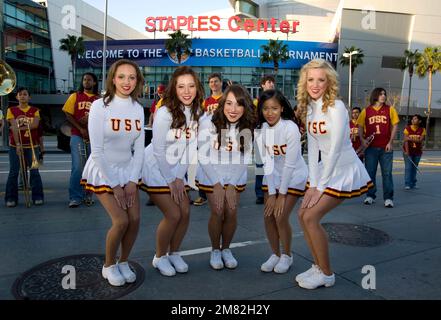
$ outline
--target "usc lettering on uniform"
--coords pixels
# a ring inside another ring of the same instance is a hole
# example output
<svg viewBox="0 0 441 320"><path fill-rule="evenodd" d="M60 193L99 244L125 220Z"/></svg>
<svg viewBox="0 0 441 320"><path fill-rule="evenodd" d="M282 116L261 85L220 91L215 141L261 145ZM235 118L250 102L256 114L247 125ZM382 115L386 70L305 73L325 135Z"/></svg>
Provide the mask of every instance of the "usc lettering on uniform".
<svg viewBox="0 0 441 320"><path fill-rule="evenodd" d="M326 128L325 130L326 122L324 121L319 121L321 122L314 121L312 122L308 122L308 130L310 133L317 134L326 134L327 132Z"/></svg>
<svg viewBox="0 0 441 320"><path fill-rule="evenodd" d="M233 143L230 139L225 147L225 151L230 152L233 150ZM214 141L213 148L216 150L220 150L220 146L218 141Z"/></svg>
<svg viewBox="0 0 441 320"><path fill-rule="evenodd" d="M120 131L121 123L122 120L120 119L110 119L112 124L112 130L115 131ZM133 120L131 119L124 119L125 129L125 131L130 132L132 129L132 124ZM139 120L134 120L135 124L135 127L137 131L141 131L141 121Z"/></svg>
<svg viewBox="0 0 441 320"><path fill-rule="evenodd" d="M375 116L369 117L368 122L368 123L372 125L373 124L385 124L389 123L386 121L388 120L387 116L377 115Z"/></svg>
<svg viewBox="0 0 441 320"><path fill-rule="evenodd" d="M287 144L283 144L285 145L273 145L272 147L270 146L266 146L266 148L271 154L271 150L274 156L286 155L286 152Z"/></svg>
<svg viewBox="0 0 441 320"><path fill-rule="evenodd" d="M78 102L78 110L90 110L90 108L92 104L90 101L80 101L82 102Z"/></svg>
<svg viewBox="0 0 441 320"><path fill-rule="evenodd" d="M174 129L175 133L175 139L180 139L182 136L182 131L185 131L185 136L187 140L191 139L192 135L191 133L192 129L189 127L188 127L184 129Z"/></svg>

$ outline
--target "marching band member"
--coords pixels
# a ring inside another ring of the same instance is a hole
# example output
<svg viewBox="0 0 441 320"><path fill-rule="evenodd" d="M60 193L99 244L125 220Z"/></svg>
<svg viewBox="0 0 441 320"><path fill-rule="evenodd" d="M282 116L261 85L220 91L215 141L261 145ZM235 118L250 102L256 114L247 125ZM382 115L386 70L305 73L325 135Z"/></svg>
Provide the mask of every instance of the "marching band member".
<svg viewBox="0 0 441 320"><path fill-rule="evenodd" d="M76 208L83 202L87 205L93 204L90 192L85 192L80 183L83 166L87 159L83 159L80 157L86 157L90 152L89 136L87 120L92 103L99 98L98 91L98 81L96 75L92 73L84 73L82 76L82 81L78 91L70 95L62 109L72 127L71 132L70 146L72 163L69 187L69 208ZM87 154L81 154L85 150Z"/></svg>
<svg viewBox="0 0 441 320"><path fill-rule="evenodd" d="M38 153L39 143L39 136L38 131L40 119L40 114L38 109L29 105L30 97L29 91L25 88L18 88L16 97L19 103L18 106L8 108L6 119L9 123L10 127L10 144L9 153L10 169L6 185L5 202L7 207L15 207L18 202L18 179L21 165L19 158L22 152L25 160L26 165L22 170L27 170L26 166L30 168L30 184L32 191L32 200L35 205L42 205L44 202L44 197L42 181L38 168L32 168L31 164L33 160L32 152ZM23 179L27 179L27 174L23 174ZM28 186L24 185L25 189ZM32 146L35 148L33 151Z"/></svg>

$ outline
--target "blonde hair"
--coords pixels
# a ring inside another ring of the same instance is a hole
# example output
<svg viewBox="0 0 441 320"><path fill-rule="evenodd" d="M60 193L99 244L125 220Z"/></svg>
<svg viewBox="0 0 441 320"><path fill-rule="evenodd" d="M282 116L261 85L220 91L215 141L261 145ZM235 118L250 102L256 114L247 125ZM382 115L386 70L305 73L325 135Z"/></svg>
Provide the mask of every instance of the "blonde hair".
<svg viewBox="0 0 441 320"><path fill-rule="evenodd" d="M327 88L323 96L323 102L322 111L326 114L328 107L335 105L335 101L339 94L339 86L338 75L337 73L330 63L322 59L315 59L304 65L301 70L299 79L297 87L297 105L299 109L301 121L306 124L307 107L311 101L311 97L309 95L307 91L307 79L308 71L312 69L322 69L325 71L328 83Z"/></svg>

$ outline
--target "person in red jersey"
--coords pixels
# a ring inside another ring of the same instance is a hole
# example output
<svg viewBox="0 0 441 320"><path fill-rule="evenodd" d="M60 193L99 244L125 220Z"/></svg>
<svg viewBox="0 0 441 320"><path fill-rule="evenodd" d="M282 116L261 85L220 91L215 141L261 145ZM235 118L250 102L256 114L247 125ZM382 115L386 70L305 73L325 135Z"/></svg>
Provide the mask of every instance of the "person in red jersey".
<svg viewBox="0 0 441 320"><path fill-rule="evenodd" d="M362 111L358 119L359 130L359 134L363 147L366 148L365 153L365 166L374 185L368 192L363 204L370 205L374 202L376 195L376 175L378 163L380 163L383 182L383 194L385 207L389 208L393 208L394 204L393 202L394 190L392 173L393 153L393 141L396 135L399 121L398 114L395 108L386 104L387 98L385 89L381 88L376 88L371 92L370 105ZM368 137L372 136L373 134L374 138L370 144L368 142Z"/></svg>
<svg viewBox="0 0 441 320"><path fill-rule="evenodd" d="M211 114L217 109L219 101L222 96L223 92L222 91L222 81L221 74L219 73L211 73L208 78L208 82L211 93L209 97L204 100L203 105L204 110L206 113Z"/></svg>
<svg viewBox="0 0 441 320"><path fill-rule="evenodd" d="M426 131L425 128L421 127L422 120L421 116L415 114L411 120L411 124L407 126L404 130L404 140L403 147L405 167L405 189L408 190L417 188L416 183L417 182L416 175L418 169L418 165L422 155L422 143L426 135Z"/></svg>
<svg viewBox="0 0 441 320"><path fill-rule="evenodd" d="M358 125L357 121L361 111L362 110L358 107L353 107L352 110L351 114L351 118L352 118L349 124L350 128L350 136L352 144L353 147L360 159L361 160L363 161L364 157L364 153L362 150L361 146L361 142L358 131L359 131Z"/></svg>
<svg viewBox="0 0 441 320"><path fill-rule="evenodd" d="M85 73L82 77L82 82L78 91L70 95L62 110L65 114L68 121L72 125L70 143L72 163L69 190L69 208L77 208L83 201L87 205L93 204L90 192L85 192L83 188L80 184L83 167L87 159L82 159L82 154L86 149L86 158L90 151L90 147L88 129L88 116L92 103L99 98L98 91L98 81L96 75L92 73Z"/></svg>
<svg viewBox="0 0 441 320"><path fill-rule="evenodd" d="M16 97L19 103L18 106L8 108L6 118L10 126L9 130L10 146L9 151L10 169L6 185L5 202L7 207L15 207L18 202L18 180L20 168L19 157L22 151L23 153L27 167L31 167L32 159L32 145L34 148L34 152L38 155L39 145L39 135L38 131L40 120L40 116L39 109L29 105L30 95L26 88L18 88ZM32 191L32 200L35 205L42 205L44 201L43 187L41 177L37 168L30 170L30 184Z"/></svg>

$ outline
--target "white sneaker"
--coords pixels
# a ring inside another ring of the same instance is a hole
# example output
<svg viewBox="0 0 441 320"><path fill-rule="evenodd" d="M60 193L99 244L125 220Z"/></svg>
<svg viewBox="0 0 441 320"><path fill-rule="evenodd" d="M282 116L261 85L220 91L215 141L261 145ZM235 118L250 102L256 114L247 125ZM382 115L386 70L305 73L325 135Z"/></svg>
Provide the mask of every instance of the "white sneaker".
<svg viewBox="0 0 441 320"><path fill-rule="evenodd" d="M330 276L326 276L320 269L316 269L309 277L305 278L301 281L299 282L299 286L306 289L315 289L321 286L330 287L334 285L335 283L335 275L333 274Z"/></svg>
<svg viewBox="0 0 441 320"><path fill-rule="evenodd" d="M370 205L374 203L376 201L371 197L366 197L365 201L364 199L364 204L366 205Z"/></svg>
<svg viewBox="0 0 441 320"><path fill-rule="evenodd" d="M310 276L317 270L320 268L317 266L318 265L312 264L311 268L304 272L297 275L295 279L296 282L300 282Z"/></svg>
<svg viewBox="0 0 441 320"><path fill-rule="evenodd" d="M285 254L282 254L280 259L278 263L275 265L274 270L275 273L280 273L278 274L286 273L292 264L293 262L293 257Z"/></svg>
<svg viewBox="0 0 441 320"><path fill-rule="evenodd" d="M136 275L131 269L127 261L125 262L118 262L117 265L119 270L121 274L124 278L127 283L132 283L136 281Z"/></svg>
<svg viewBox="0 0 441 320"><path fill-rule="evenodd" d="M405 190L410 190L412 188L409 186L405 186Z"/></svg>
<svg viewBox="0 0 441 320"><path fill-rule="evenodd" d="M216 249L211 251L210 260L210 265L213 269L218 270L222 269L224 268L224 264L222 260L222 255L220 250L218 249Z"/></svg>
<svg viewBox="0 0 441 320"><path fill-rule="evenodd" d="M178 273L184 273L188 272L188 266L187 264L180 255L181 254L175 253L169 253L168 255L168 259Z"/></svg>
<svg viewBox="0 0 441 320"><path fill-rule="evenodd" d="M228 269L233 269L237 267L238 263L237 261L232 254L231 250L229 249L223 249L221 253L224 263L225 267L230 268Z"/></svg>
<svg viewBox="0 0 441 320"><path fill-rule="evenodd" d="M394 206L393 201L390 199L386 199L384 203L384 206L388 208L393 208Z"/></svg>
<svg viewBox="0 0 441 320"><path fill-rule="evenodd" d="M153 261L152 262L153 267L157 268L163 276L173 276L177 273L176 272L173 266L171 265L167 255L161 256L163 257L157 258L155 254Z"/></svg>
<svg viewBox="0 0 441 320"><path fill-rule="evenodd" d="M114 286L122 286L125 284L125 280L123 276L121 274L117 265L118 264L115 264L108 267L103 266L102 270L102 274L103 278L107 279L110 284Z"/></svg>
<svg viewBox="0 0 441 320"><path fill-rule="evenodd" d="M264 263L261 266L261 271L266 272L272 272L279 261L280 259L280 257L274 254L272 254L268 260Z"/></svg>

